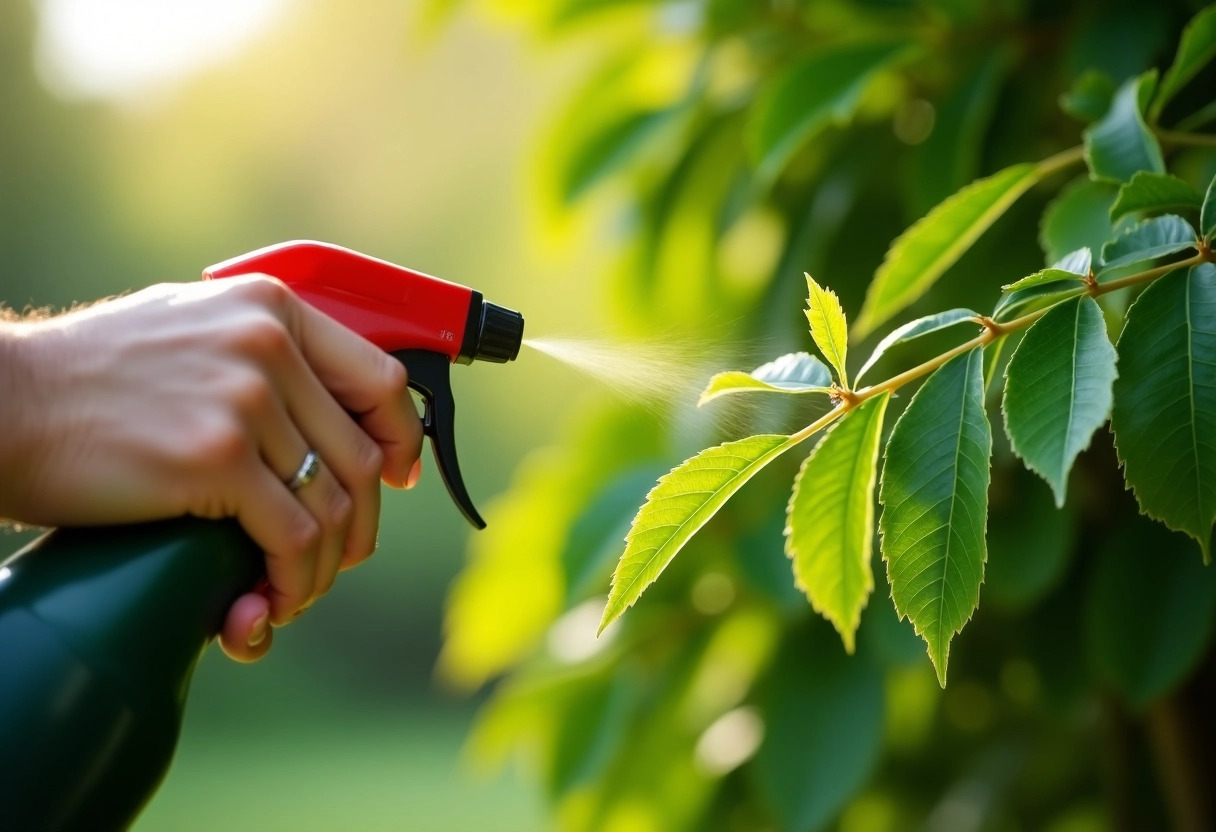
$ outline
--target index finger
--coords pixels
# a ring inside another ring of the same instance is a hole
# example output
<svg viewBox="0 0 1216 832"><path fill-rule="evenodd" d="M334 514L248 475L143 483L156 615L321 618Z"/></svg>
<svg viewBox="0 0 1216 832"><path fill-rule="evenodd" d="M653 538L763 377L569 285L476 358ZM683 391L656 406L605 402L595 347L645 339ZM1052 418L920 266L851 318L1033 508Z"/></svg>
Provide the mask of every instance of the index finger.
<svg viewBox="0 0 1216 832"><path fill-rule="evenodd" d="M401 363L368 340L306 303L300 303L299 340L302 353L319 380L345 409L356 415L363 430L380 445L385 455L384 478L391 486L400 487L405 485L411 469L421 450L422 426L407 389L407 371Z"/></svg>

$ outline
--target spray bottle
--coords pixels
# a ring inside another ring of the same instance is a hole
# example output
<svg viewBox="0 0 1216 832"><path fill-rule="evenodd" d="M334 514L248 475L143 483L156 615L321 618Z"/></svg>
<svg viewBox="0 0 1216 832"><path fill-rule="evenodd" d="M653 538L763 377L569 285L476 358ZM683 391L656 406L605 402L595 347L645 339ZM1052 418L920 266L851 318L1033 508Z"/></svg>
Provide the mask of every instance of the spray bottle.
<svg viewBox="0 0 1216 832"><path fill-rule="evenodd" d="M0 830L120 829L130 825L162 780L176 746L186 694L196 662L222 626L229 605L264 578L262 553L235 522L181 518L134 526L54 530L0 564ZM523 319L519 313L485 301L479 292L345 249L316 242L290 242L255 251L204 270L204 280L261 272L281 279L306 301L402 360L424 404L424 433L430 438L440 474L458 508L475 528L485 527L464 486L456 454L450 365L478 360L502 363L515 359L522 341Z"/></svg>

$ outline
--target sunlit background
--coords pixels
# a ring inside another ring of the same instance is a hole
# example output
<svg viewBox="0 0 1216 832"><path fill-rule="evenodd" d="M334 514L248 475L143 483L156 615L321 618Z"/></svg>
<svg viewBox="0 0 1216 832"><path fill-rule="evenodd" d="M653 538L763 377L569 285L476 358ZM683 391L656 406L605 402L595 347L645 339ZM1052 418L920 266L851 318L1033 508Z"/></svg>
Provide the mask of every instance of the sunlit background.
<svg viewBox="0 0 1216 832"><path fill-rule="evenodd" d="M581 59L576 53L534 58L520 38L466 14L433 34L418 4L387 0L56 0L14 0L0 5L0 296L10 306L65 306L158 282L192 280L209 264L282 239L313 238L332 241L476 287L494 301L525 312L529 334L583 332L602 326L594 283L600 259L593 239L542 257L528 242L533 212L527 151L545 108ZM386 494L379 555L347 575L311 613L279 634L270 657L255 666L236 666L213 650L204 659L193 687L181 745L166 783L138 825L139 830L292 829L530 830L540 826L538 797L512 780L470 777L460 751L473 703L448 693L433 678L446 586L463 561L468 528L449 500L427 453L423 484L412 494ZM527 451L550 440L585 388L582 381L535 354L511 364L461 367L454 373L459 448L469 488L481 508L503 489L510 471ZM22 538L0 539L6 553Z"/></svg>

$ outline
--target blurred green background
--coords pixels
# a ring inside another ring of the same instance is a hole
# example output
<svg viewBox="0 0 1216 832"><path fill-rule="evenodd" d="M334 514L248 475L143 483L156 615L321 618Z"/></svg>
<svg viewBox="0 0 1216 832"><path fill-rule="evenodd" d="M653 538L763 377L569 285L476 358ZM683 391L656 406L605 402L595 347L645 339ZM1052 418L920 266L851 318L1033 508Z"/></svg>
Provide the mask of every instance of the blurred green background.
<svg viewBox="0 0 1216 832"><path fill-rule="evenodd" d="M894 615L881 570L851 658L793 585L781 541L794 457L773 464L721 510L615 629L591 638L627 523L656 476L703 447L744 435L806 425L814 405L693 408L703 375L808 347L802 272L809 269L855 313L889 242L933 205L977 177L1072 146L1121 80L1166 64L1199 0L768 0L361 0L7 0L0 12L0 297L9 304L60 307L164 280L193 280L203 266L284 238L321 238L471 285L527 316L528 334L659 338L656 401L630 401L528 351L516 363L456 368L457 434L467 481L491 528L471 537L429 464L415 493L386 495L380 553L287 630L259 665L237 667L212 650L199 669L175 766L137 829L654 830L1081 830L1162 828L1210 809L1210 698L1216 687L1216 581L1186 539L1139 519L1104 433L1078 462L1066 508L1055 512L1045 486L1023 470L995 428L988 567L979 609L953 651L949 689L940 691L919 639ZM1086 220L1076 234L1108 234L1113 185L1088 182L1080 166L1024 196L908 315L961 306L989 309L1003 284L1040 268L1039 216L1066 197ZM1216 172L1213 146L1170 151L1170 169L1199 188ZM1167 126L1211 102L1216 70L1209 66L1164 115ZM872 72L853 60L852 46L895 42L916 47ZM1089 77L1090 114L1059 107L1060 94ZM756 123L796 136L757 153ZM948 336L906 350L899 367L938 353Z"/></svg>
<svg viewBox="0 0 1216 832"><path fill-rule="evenodd" d="M331 241L473 286L498 303L525 311L529 333L599 327L589 281L569 278L595 269L596 248L589 244L545 254L529 243L527 150L542 111L580 56L530 57L524 44L484 20L464 17L430 38L416 4L385 0L301 0L249 3L33 2L5 0L0 11L0 297L8 306L64 306L166 281L193 281L204 266L270 243L299 237ZM379 554L363 568L346 574L313 613L279 633L271 656L254 666L237 666L212 649L198 671L174 768L137 828L144 830L393 828L523 830L538 826L538 798L512 781L470 778L459 754L473 703L444 693L432 679L446 587L462 563L469 528L451 504L426 451L422 484L412 493L386 493ZM583 384L541 356L524 354L515 364L459 367L454 375L459 446L468 488L482 507L501 491L518 459L551 436ZM190 28L214 27L197 62L181 59L200 50ZM24 538L0 538L6 554Z"/></svg>

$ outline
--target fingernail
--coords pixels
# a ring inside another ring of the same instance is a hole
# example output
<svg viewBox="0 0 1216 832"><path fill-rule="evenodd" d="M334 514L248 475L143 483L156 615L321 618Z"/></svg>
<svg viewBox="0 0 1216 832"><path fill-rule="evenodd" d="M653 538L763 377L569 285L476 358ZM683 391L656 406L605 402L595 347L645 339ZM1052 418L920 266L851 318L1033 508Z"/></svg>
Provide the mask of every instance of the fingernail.
<svg viewBox="0 0 1216 832"><path fill-rule="evenodd" d="M266 612L256 620L250 634L248 643L250 647L255 647L261 644L267 636L269 631L269 612Z"/></svg>
<svg viewBox="0 0 1216 832"><path fill-rule="evenodd" d="M407 477L405 487L409 489L413 488L416 484L420 476L421 470L421 460L417 459L413 464Z"/></svg>

